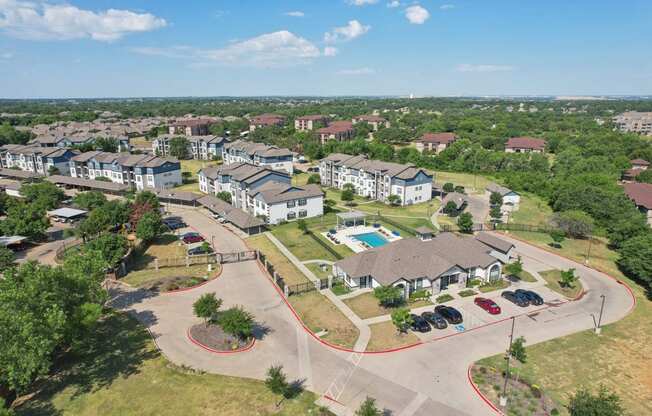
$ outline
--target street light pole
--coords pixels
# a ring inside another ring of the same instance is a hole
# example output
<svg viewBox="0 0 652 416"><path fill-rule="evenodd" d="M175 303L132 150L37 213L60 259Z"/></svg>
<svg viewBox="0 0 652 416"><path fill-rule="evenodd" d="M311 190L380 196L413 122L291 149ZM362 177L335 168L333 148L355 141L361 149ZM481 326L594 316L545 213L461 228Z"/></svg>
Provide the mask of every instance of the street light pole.
<svg viewBox="0 0 652 416"><path fill-rule="evenodd" d="M600 295L600 296L602 300L601 302L601 306L599 316L597 326L595 331L597 335L601 333L601 323L606 297L604 294Z"/></svg>
<svg viewBox="0 0 652 416"><path fill-rule="evenodd" d="M514 329L515 325L515 316L512 316L512 322L510 335L509 346L507 352L506 359L506 363L507 363L505 376L502 396L500 398L500 405L504 407L507 405L507 398L506 394L507 386L509 375L510 368L511 350L513 342Z"/></svg>
<svg viewBox="0 0 652 416"><path fill-rule="evenodd" d="M590 235L589 238L589 242L587 254L586 260L586 264L588 265L590 260L591 249L592 243L592 235Z"/></svg>

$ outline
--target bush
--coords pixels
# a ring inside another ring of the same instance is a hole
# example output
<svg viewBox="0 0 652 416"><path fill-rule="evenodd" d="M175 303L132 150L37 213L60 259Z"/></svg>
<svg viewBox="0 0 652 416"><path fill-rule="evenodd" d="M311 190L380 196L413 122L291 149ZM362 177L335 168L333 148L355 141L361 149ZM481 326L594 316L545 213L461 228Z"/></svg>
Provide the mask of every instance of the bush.
<svg viewBox="0 0 652 416"><path fill-rule="evenodd" d="M455 188L455 186L453 183L449 182L448 182L443 185L443 191L447 193L454 192Z"/></svg>
<svg viewBox="0 0 652 416"><path fill-rule="evenodd" d="M481 284L481 280L478 278L475 278L467 280L467 287L475 287L480 285Z"/></svg>
<svg viewBox="0 0 652 416"><path fill-rule="evenodd" d="M405 303L405 300L403 296L403 291L401 288L394 286L380 286L374 289L374 296L378 299L381 306L386 307L394 307L399 306Z"/></svg>
<svg viewBox="0 0 652 416"><path fill-rule="evenodd" d="M469 289L468 289L458 292L458 295L462 297L466 297L473 296L477 294L478 293L473 290Z"/></svg>
<svg viewBox="0 0 652 416"><path fill-rule="evenodd" d="M219 314L216 322L223 328L224 332L242 339L247 339L252 336L254 325L253 315L246 311L240 307L233 307Z"/></svg>
<svg viewBox="0 0 652 416"><path fill-rule="evenodd" d="M454 299L450 294L444 294L442 295L441 295L436 298L436 302L439 304L444 303L450 301Z"/></svg>
<svg viewBox="0 0 652 416"><path fill-rule="evenodd" d="M410 301L414 302L420 300L427 299L430 295L428 291L424 289L414 291L411 295L410 293Z"/></svg>
<svg viewBox="0 0 652 416"><path fill-rule="evenodd" d="M552 221L553 226L563 231L567 235L572 238L583 239L591 235L594 225L594 219L584 212L579 210L570 210L554 214Z"/></svg>

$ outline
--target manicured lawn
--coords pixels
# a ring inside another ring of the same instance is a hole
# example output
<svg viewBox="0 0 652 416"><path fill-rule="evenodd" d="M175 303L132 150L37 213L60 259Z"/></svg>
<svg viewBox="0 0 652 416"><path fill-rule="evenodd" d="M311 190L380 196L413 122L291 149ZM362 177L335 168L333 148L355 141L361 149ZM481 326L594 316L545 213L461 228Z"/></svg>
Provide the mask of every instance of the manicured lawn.
<svg viewBox="0 0 652 416"><path fill-rule="evenodd" d="M190 192L201 193L201 192L199 188L199 183L196 181L193 182L184 184L173 188L173 190Z"/></svg>
<svg viewBox="0 0 652 416"><path fill-rule="evenodd" d="M326 265L326 270L322 270L318 263L310 263L305 265L308 269L312 271L317 277L321 279L325 279L332 275L332 268L330 265Z"/></svg>
<svg viewBox="0 0 652 416"><path fill-rule="evenodd" d="M273 264L277 273L282 277L287 285L294 285L307 282L309 281L302 272L295 267L277 248L265 235L261 234L247 238L246 242L250 247L260 250L267 258L267 260Z"/></svg>
<svg viewBox="0 0 652 416"><path fill-rule="evenodd" d="M290 296L288 300L297 312L305 324L315 333L325 329L329 333L321 338L335 344L346 347L353 347L359 335L359 331L353 324L330 300L320 293L316 291L312 291L304 294Z"/></svg>
<svg viewBox="0 0 652 416"><path fill-rule="evenodd" d="M552 214L552 210L546 201L540 197L536 195L528 193L522 193L518 210L510 214L509 221L511 223L537 225L548 225Z"/></svg>
<svg viewBox="0 0 652 416"><path fill-rule="evenodd" d="M514 277L516 277L520 280L524 282L535 282L538 280L532 274L524 270L519 273L519 274Z"/></svg>
<svg viewBox="0 0 652 416"><path fill-rule="evenodd" d="M181 168L182 172L189 172L192 176L192 178L196 180L198 171L205 167L216 166L222 162L215 161L190 159L188 160L180 160Z"/></svg>
<svg viewBox="0 0 652 416"><path fill-rule="evenodd" d="M357 296L343 300L361 319L365 319L390 314L397 308L386 308L379 305L378 299L374 297L373 293L368 292ZM410 302L405 306L411 309L433 304L428 300L421 300L414 302Z"/></svg>
<svg viewBox="0 0 652 416"><path fill-rule="evenodd" d="M482 293L486 293L507 288L511 284L505 279L501 279L494 282L480 285L478 288Z"/></svg>
<svg viewBox="0 0 652 416"><path fill-rule="evenodd" d="M374 214L380 213L381 215L392 216L398 216L419 217L429 219L431 214L439 209L440 204L439 201L434 199L427 202L402 206L393 206L380 202L360 197L356 195L354 201L357 205L351 208L361 211ZM345 202L341 200L341 190L330 188L324 188L326 193L326 198L334 200L340 206L344 206Z"/></svg>
<svg viewBox="0 0 652 416"><path fill-rule="evenodd" d="M398 332L394 324L390 321L370 325L371 333L371 337L366 349L368 351L378 351L406 346L417 343L419 339L412 331L402 334Z"/></svg>
<svg viewBox="0 0 652 416"><path fill-rule="evenodd" d="M268 391L262 381L194 372L176 366L160 355L149 335L136 321L120 314L114 314L109 316L77 347L65 357L54 370L54 375L35 386L34 395L15 411L21 416L33 416L61 414L81 416L101 415L105 416L142 415L171 416L182 415L191 416L208 415L233 416L246 414L257 415L276 415L301 416L309 414L320 415L314 402L317 396L310 392L303 392L295 399L283 401L279 409L274 406L280 399Z"/></svg>
<svg viewBox="0 0 652 416"><path fill-rule="evenodd" d="M580 280L578 279L573 283L573 287L562 287L560 283L561 277L561 272L558 270L549 270L545 271L539 272L546 282L546 286L552 290L556 292L561 294L566 297L572 299L579 295L582 290L582 285Z"/></svg>

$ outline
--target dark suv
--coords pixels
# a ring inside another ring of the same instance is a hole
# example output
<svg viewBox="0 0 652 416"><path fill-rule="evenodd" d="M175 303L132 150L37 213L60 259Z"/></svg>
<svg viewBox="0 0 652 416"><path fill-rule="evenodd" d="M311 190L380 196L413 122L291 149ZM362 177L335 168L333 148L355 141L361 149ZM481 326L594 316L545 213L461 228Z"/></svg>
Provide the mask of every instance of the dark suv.
<svg viewBox="0 0 652 416"><path fill-rule="evenodd" d="M429 332L431 329L430 325L425 319L418 315L414 314L410 314L410 316L412 320L411 328L413 331L424 332Z"/></svg>
<svg viewBox="0 0 652 416"><path fill-rule="evenodd" d="M456 309L452 307L444 305L440 305L435 307L435 312L438 313L451 324L462 324L463 320L462 314Z"/></svg>
<svg viewBox="0 0 652 416"><path fill-rule="evenodd" d="M421 314L422 319L423 318L434 327L438 329L443 329L447 328L447 323L443 316L436 312L425 312Z"/></svg>
<svg viewBox="0 0 652 416"><path fill-rule="evenodd" d="M513 292L518 296L521 296L527 299L530 303L530 304L538 306L543 304L543 300L541 296L535 292L530 290L520 289L518 289Z"/></svg>
<svg viewBox="0 0 652 416"><path fill-rule="evenodd" d="M501 293L501 296L511 302L519 306L520 307L526 307L530 304L529 300L522 295L520 295L512 291L505 291Z"/></svg>

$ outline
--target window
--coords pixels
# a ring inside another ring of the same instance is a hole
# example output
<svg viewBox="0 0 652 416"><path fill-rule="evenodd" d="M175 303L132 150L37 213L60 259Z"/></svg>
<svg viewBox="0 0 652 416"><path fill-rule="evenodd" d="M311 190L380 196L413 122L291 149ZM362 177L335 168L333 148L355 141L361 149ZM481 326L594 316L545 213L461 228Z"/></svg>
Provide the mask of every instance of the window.
<svg viewBox="0 0 652 416"><path fill-rule="evenodd" d="M300 206L304 206L307 205L307 200L305 199L299 199L298 201L298 205Z"/></svg>
<svg viewBox="0 0 652 416"><path fill-rule="evenodd" d="M293 199L292 201L288 201L286 204L287 208L292 208L296 206L296 203Z"/></svg>
<svg viewBox="0 0 652 416"><path fill-rule="evenodd" d="M307 211L305 210L300 210L298 214L299 218L303 218L307 217Z"/></svg>
<svg viewBox="0 0 652 416"><path fill-rule="evenodd" d="M423 286L423 278L418 278L416 281L416 282L415 286L417 290L421 289Z"/></svg>
<svg viewBox="0 0 652 416"><path fill-rule="evenodd" d="M294 212L288 212L286 218L288 219L286 220L291 220L296 218L296 213Z"/></svg>

